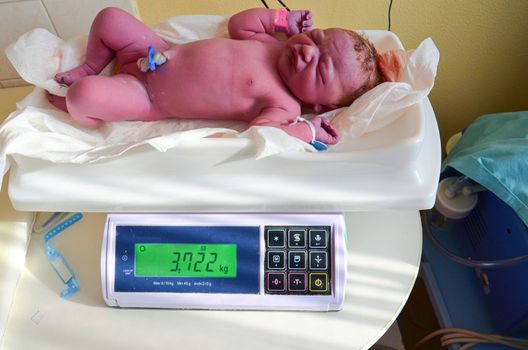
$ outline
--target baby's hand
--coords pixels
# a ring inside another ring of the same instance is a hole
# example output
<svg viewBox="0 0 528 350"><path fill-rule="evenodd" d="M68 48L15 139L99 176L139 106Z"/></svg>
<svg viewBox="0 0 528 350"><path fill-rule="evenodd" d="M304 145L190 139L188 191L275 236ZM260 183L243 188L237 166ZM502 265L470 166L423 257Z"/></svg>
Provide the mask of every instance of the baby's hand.
<svg viewBox="0 0 528 350"><path fill-rule="evenodd" d="M293 10L289 12L287 17L288 21L288 37L293 35L311 30L313 24L312 15L309 10Z"/></svg>
<svg viewBox="0 0 528 350"><path fill-rule="evenodd" d="M315 128L316 133L315 138L316 140L330 145L338 143L339 139L339 135L337 131L325 118L319 117L313 117L310 121Z"/></svg>

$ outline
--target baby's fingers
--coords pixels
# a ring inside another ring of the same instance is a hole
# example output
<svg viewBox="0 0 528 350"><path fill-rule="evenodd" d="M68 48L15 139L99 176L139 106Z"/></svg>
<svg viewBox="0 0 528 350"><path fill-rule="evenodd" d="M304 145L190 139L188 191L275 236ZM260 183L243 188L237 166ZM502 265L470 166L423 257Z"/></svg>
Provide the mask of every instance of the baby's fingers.
<svg viewBox="0 0 528 350"><path fill-rule="evenodd" d="M326 144L332 145L338 143L339 139L339 134L336 129L332 126L330 124L326 119L320 117L316 117L311 119L311 123L315 126L316 131L315 139Z"/></svg>
<svg viewBox="0 0 528 350"><path fill-rule="evenodd" d="M338 143L339 139L339 134L335 128L327 121L323 119L321 122L321 127L325 130L327 134L327 138L326 143L329 144L334 144Z"/></svg>
<svg viewBox="0 0 528 350"><path fill-rule="evenodd" d="M310 31L313 25L313 21L311 12L309 11L305 11L305 12L303 15L303 19L301 25L302 26L301 31L302 32Z"/></svg>

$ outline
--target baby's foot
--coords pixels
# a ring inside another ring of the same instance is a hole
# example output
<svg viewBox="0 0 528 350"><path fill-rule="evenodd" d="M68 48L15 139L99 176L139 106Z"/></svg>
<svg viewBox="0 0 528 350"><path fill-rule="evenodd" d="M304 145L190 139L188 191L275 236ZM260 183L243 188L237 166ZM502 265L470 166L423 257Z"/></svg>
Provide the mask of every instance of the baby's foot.
<svg viewBox="0 0 528 350"><path fill-rule="evenodd" d="M49 102L56 107L61 110L68 112L67 108L66 101L65 97L54 95L48 92L46 92L46 96Z"/></svg>
<svg viewBox="0 0 528 350"><path fill-rule="evenodd" d="M85 64L82 65L68 71L59 73L54 76L55 80L60 84L70 86L76 81L86 76L91 75L95 75L95 72Z"/></svg>
<svg viewBox="0 0 528 350"><path fill-rule="evenodd" d="M59 109L69 113L67 108L66 101L65 97L54 95L46 91L46 96L49 102L53 105ZM87 117L80 118L74 118L76 122L85 127L91 128L95 128L102 124L101 120L95 118Z"/></svg>

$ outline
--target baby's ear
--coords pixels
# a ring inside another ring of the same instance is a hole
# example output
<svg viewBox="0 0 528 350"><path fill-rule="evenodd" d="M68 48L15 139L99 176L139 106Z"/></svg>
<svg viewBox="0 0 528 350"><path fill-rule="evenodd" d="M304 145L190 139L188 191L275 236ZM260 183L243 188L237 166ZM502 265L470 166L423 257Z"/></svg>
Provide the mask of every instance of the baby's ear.
<svg viewBox="0 0 528 350"><path fill-rule="evenodd" d="M318 114L324 113L338 108L338 106L333 104L324 105L322 104L315 104L313 108L314 112Z"/></svg>

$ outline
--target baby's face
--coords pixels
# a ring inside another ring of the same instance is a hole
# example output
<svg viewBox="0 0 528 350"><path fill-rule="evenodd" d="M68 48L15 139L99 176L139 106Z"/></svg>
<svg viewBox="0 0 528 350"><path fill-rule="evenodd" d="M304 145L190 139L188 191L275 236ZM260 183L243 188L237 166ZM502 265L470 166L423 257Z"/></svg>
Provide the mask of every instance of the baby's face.
<svg viewBox="0 0 528 350"><path fill-rule="evenodd" d="M360 87L365 80L365 74L361 68L361 64L354 49L354 40L348 33L340 29L328 29L324 30L316 29L310 32L301 33L291 37L287 42L284 50L279 57L278 66L279 73L286 84L294 95L305 103L312 105L338 106L345 95L345 93Z"/></svg>

